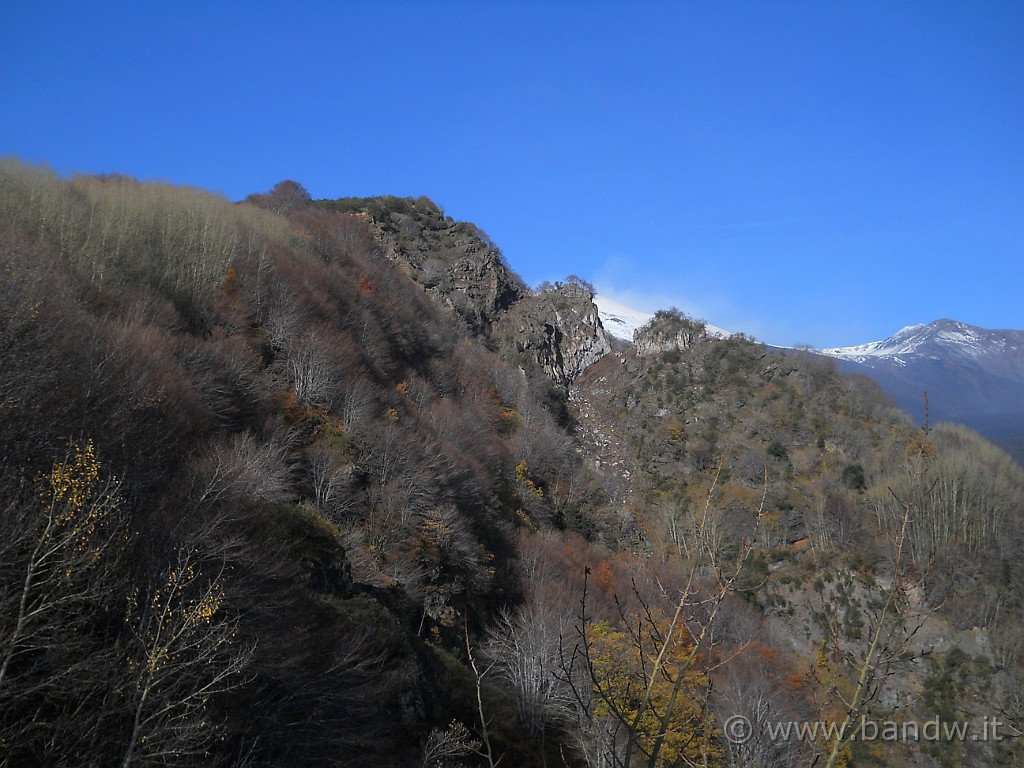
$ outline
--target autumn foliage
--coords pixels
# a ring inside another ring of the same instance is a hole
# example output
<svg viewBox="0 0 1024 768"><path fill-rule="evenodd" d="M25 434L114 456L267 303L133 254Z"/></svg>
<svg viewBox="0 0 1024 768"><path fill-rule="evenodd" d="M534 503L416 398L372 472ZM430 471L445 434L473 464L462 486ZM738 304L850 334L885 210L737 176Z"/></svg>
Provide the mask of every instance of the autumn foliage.
<svg viewBox="0 0 1024 768"><path fill-rule="evenodd" d="M314 200L293 180L237 203L197 190L115 176L62 178L48 170L5 160L0 172L0 765L177 766L782 765L813 761L815 754L760 742L744 752L725 741L719 724L733 711L807 718L838 706L821 691L847 693L884 584L920 583L916 612L948 606L949 631L985 630L1009 686L1019 679L1021 470L1006 456L957 427L920 432L863 387L810 358L785 357L747 339L710 340L699 323L670 312L658 316L682 346L646 356L624 351L601 360L564 390L516 350L515 325L497 319L530 293L479 228L450 218L426 197ZM903 559L891 559L892 531L908 518Z"/></svg>

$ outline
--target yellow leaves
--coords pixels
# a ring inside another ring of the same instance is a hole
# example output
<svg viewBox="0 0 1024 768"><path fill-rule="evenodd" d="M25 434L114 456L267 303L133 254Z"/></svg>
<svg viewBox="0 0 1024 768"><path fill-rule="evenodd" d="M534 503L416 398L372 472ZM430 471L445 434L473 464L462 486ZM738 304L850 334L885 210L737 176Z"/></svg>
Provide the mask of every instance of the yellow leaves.
<svg viewBox="0 0 1024 768"><path fill-rule="evenodd" d="M94 542L97 532L119 500L109 487L116 483L116 478L105 479L101 473L102 466L91 439L74 446L66 461L55 462L51 470L40 478L38 492L41 499L50 509L50 521L43 535L45 540L55 543L70 555L63 574L67 578L74 576L74 567L97 564L101 556L103 545Z"/></svg>
<svg viewBox="0 0 1024 768"><path fill-rule="evenodd" d="M164 743L168 735L183 733L181 723L188 723L188 749L206 748L210 735L199 732L217 727L207 719L206 713L212 695L232 689L241 681L238 675L251 658L251 649L237 647L238 623L229 617L221 617L224 600L226 564L218 564L189 546L183 544L161 578L144 590L137 590L129 599L126 619L132 636L125 659L134 691L130 703L135 713L135 723L130 750L135 750L152 762L160 754L147 747L147 741Z"/></svg>
<svg viewBox="0 0 1024 768"><path fill-rule="evenodd" d="M537 527L528 514L522 508L516 508L515 513L518 520L531 531L536 532L538 531Z"/></svg>
<svg viewBox="0 0 1024 768"><path fill-rule="evenodd" d="M822 640L818 645L816 652L816 666L820 669L829 669L830 667L826 651L827 649L827 640Z"/></svg>
<svg viewBox="0 0 1024 768"><path fill-rule="evenodd" d="M218 580L203 586L202 576L188 560L170 569L162 583L153 589L143 612L138 635L147 648L145 664L146 672L151 676L172 660L174 652L163 640L171 627L177 627L170 634L180 637L180 632L199 630L212 624L221 608L225 594ZM138 613L142 604L137 590L127 600L129 620Z"/></svg>
<svg viewBox="0 0 1024 768"><path fill-rule="evenodd" d="M194 608L193 615L197 623L204 624L210 624L220 608L224 594L210 593L198 602Z"/></svg>
<svg viewBox="0 0 1024 768"><path fill-rule="evenodd" d="M841 749L835 763L835 768L847 768L852 764L853 756L852 746L849 744L845 744Z"/></svg>
<svg viewBox="0 0 1024 768"><path fill-rule="evenodd" d="M687 437L685 427L682 421L676 415L672 415L665 421L664 426L666 433L666 441L671 445L681 445L685 443Z"/></svg>
<svg viewBox="0 0 1024 768"><path fill-rule="evenodd" d="M63 515L71 516L86 506L95 491L100 479L100 463L95 454L95 450L91 439L84 443L76 446L70 461L55 463L51 471L43 479L43 488L41 492L44 500L64 504L67 510Z"/></svg>
<svg viewBox="0 0 1024 768"><path fill-rule="evenodd" d="M516 482L522 484L531 492L538 497L543 497L545 491L536 484L531 475L526 461L522 460L515 468L515 476Z"/></svg>
<svg viewBox="0 0 1024 768"><path fill-rule="evenodd" d="M627 631L603 622L594 623L590 630L590 658L595 680L595 715L612 716L634 731L637 745L646 753L650 753L656 742L661 741L657 764L667 766L701 760L703 755L718 756L721 750L712 743L713 731L699 698L708 685L708 678L699 667L692 638L683 626L672 627L670 618L652 611Z"/></svg>
<svg viewBox="0 0 1024 768"><path fill-rule="evenodd" d="M171 654L169 648L165 646L157 645L150 648L149 652L146 659L146 672L150 677L154 675L166 666L171 660ZM145 683L145 679L139 679L136 684L140 687Z"/></svg>
<svg viewBox="0 0 1024 768"><path fill-rule="evenodd" d="M168 610L180 612L185 628L195 628L210 625L221 606L225 592L217 585L212 585L195 597L186 597L186 592L193 590L198 582L197 574L191 563L170 570L165 587L156 591L153 599L166 600Z"/></svg>

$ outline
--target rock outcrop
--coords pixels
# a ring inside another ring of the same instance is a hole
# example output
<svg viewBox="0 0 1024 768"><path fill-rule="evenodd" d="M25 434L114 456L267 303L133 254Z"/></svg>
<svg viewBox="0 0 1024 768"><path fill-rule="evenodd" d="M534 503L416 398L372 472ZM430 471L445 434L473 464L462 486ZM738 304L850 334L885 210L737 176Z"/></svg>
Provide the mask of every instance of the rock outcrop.
<svg viewBox="0 0 1024 768"><path fill-rule="evenodd" d="M685 350L709 339L705 322L690 318L678 312L670 310L658 312L648 325L636 331L634 335L634 348L638 356L651 355L676 350Z"/></svg>
<svg viewBox="0 0 1024 768"><path fill-rule="evenodd" d="M611 351L611 343L602 325L590 287L572 282L537 294L529 290L505 262L503 256L488 236L472 223L453 221L428 199L382 197L321 202L326 208L357 215L369 223L385 257L393 261L431 296L462 319L476 336L524 364L536 365L556 383L566 387L588 367Z"/></svg>
<svg viewBox="0 0 1024 768"><path fill-rule="evenodd" d="M529 293L521 281L506 264L499 250L481 230L472 223L454 221L427 198L374 198L368 200L364 210L387 257L395 262L433 297L461 317L476 335L487 335L495 318Z"/></svg>
<svg viewBox="0 0 1024 768"><path fill-rule="evenodd" d="M434 285L426 286L428 291L436 296L463 318L477 334L488 334L494 320L524 296L523 288L504 264L498 252L490 248L486 251L462 258L451 264L446 273Z"/></svg>
<svg viewBox="0 0 1024 768"><path fill-rule="evenodd" d="M567 284L525 298L513 305L495 328L495 335L506 353L521 359L523 363L536 363L553 382L568 388L583 371L613 350L603 327L591 291L586 287L575 284Z"/></svg>

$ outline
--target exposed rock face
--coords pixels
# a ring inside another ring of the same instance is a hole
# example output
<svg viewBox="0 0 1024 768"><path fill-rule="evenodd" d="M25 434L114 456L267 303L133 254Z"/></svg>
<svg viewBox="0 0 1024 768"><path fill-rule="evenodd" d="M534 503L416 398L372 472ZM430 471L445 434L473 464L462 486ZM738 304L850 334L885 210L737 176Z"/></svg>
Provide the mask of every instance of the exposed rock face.
<svg viewBox="0 0 1024 768"><path fill-rule="evenodd" d="M495 328L495 333L506 352L535 361L550 379L567 388L587 368L613 350L604 330L591 292L584 286L568 284L523 299L512 306Z"/></svg>
<svg viewBox="0 0 1024 768"><path fill-rule="evenodd" d="M528 293L527 289L505 263L500 252L481 230L471 223L452 221L427 199L378 198L367 214L387 257L395 262L430 294L461 317L476 335L487 335L495 318Z"/></svg>
<svg viewBox="0 0 1024 768"><path fill-rule="evenodd" d="M637 356L651 355L674 350L684 350L706 341L708 337L705 323L687 317L677 312L660 310L649 324L634 333L634 345Z"/></svg>
<svg viewBox="0 0 1024 768"><path fill-rule="evenodd" d="M387 197L323 201L324 208L354 214L369 223L385 255L439 302L463 319L473 333L509 355L537 365L555 382L566 387L589 366L612 351L591 292L586 286L572 283L534 295L507 266L499 250L481 230L472 223L452 221L431 200Z"/></svg>
<svg viewBox="0 0 1024 768"><path fill-rule="evenodd" d="M488 250L480 254L460 259L451 265L444 280L427 289L456 311L478 333L487 333L496 317L505 311L524 296L522 288L504 264L496 251Z"/></svg>

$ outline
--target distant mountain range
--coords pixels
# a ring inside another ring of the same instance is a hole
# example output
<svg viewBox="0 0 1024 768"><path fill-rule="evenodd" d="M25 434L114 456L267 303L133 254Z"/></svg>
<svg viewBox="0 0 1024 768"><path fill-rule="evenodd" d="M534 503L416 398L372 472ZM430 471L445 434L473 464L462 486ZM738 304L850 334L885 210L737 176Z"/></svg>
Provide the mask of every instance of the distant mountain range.
<svg viewBox="0 0 1024 768"><path fill-rule="evenodd" d="M849 347L822 349L819 353L838 359L840 371L863 374L875 380L894 401L921 424L925 417L925 392L928 400L928 418L932 421L952 421L967 425L1008 450L1024 462L1024 330L990 330L948 319L941 319L928 324L905 327L887 339Z"/></svg>

